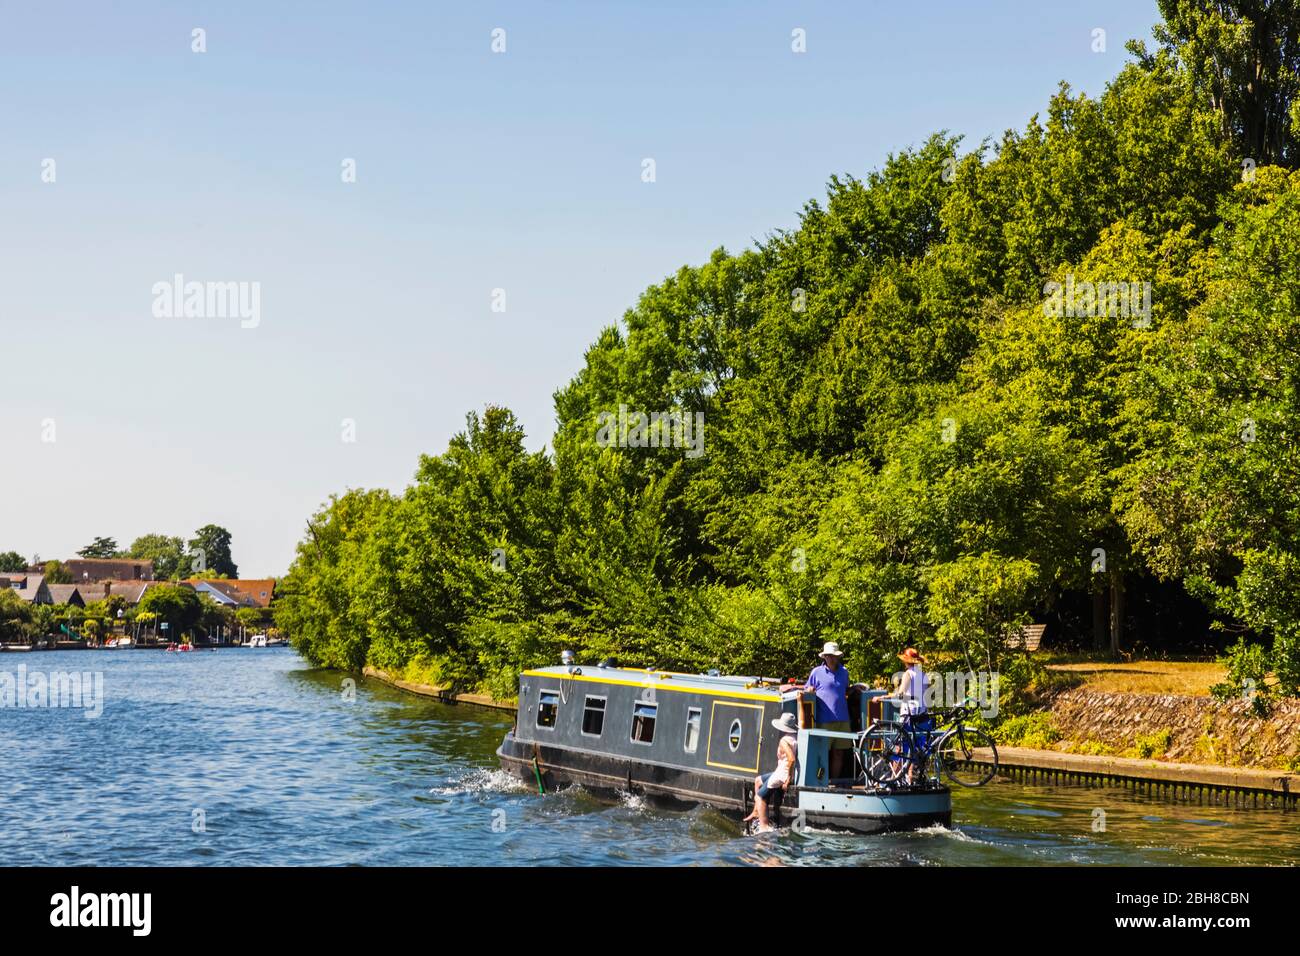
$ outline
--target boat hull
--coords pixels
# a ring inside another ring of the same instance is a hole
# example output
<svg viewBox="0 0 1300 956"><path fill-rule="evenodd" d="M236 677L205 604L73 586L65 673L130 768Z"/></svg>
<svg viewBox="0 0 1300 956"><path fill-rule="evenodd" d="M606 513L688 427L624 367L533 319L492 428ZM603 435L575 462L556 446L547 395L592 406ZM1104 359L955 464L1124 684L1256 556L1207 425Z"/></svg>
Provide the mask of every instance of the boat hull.
<svg viewBox="0 0 1300 956"><path fill-rule="evenodd" d="M547 792L571 784L598 791L638 793L670 805L687 806L704 803L736 817L746 815L753 805L753 778L640 762L621 756L517 740L509 733L496 753L504 770L536 786L538 775ZM772 806L772 819L779 825L794 825L870 834L951 824L951 797L946 788L910 792L874 793L862 790L824 788L794 790Z"/></svg>

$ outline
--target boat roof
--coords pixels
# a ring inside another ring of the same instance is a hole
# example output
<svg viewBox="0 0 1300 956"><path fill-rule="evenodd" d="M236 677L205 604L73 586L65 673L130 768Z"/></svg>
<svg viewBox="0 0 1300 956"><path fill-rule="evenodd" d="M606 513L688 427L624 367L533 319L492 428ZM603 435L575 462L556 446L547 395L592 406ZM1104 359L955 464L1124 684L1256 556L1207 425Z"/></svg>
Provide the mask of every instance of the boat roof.
<svg viewBox="0 0 1300 956"><path fill-rule="evenodd" d="M781 697L780 680L755 676L697 674L624 667L574 666L557 665L530 669L524 672L524 676L551 677L557 679L579 677L587 681L594 681L697 692L722 696L765 696L778 701Z"/></svg>

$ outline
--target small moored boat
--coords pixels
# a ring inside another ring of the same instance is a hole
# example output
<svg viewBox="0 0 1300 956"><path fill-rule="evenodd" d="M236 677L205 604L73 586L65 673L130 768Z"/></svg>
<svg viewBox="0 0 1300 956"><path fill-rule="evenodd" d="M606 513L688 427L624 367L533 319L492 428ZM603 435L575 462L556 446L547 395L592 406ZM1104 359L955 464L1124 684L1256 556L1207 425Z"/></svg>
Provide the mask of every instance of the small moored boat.
<svg viewBox="0 0 1300 956"><path fill-rule="evenodd" d="M636 792L671 803L708 805L742 816L753 806L755 775L775 768L779 735L771 723L788 712L798 721L798 761L791 782L769 808L773 821L869 833L949 824L952 797L948 788L928 778L912 786L875 784L858 767L852 778L829 779L831 741L837 737L857 737L812 727L812 700L801 701L799 690L774 679L715 674L697 675L607 666L578 668L566 651L566 664L525 671L521 676L517 720L497 752L503 768L544 790L575 784L596 790ZM880 715L882 692L854 684L849 693L851 724L856 732Z"/></svg>

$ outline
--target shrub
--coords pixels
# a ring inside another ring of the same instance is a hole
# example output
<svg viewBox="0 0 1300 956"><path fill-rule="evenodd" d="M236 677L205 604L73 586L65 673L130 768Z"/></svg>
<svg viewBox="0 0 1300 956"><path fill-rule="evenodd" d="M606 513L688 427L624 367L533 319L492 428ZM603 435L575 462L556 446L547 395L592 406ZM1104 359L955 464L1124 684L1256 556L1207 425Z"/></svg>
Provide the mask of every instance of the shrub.
<svg viewBox="0 0 1300 956"><path fill-rule="evenodd" d="M1072 752L1079 754L1096 756L1113 755L1116 749L1102 741L1090 740L1081 742L1072 748Z"/></svg>
<svg viewBox="0 0 1300 956"><path fill-rule="evenodd" d="M1033 713L1009 717L996 726L992 732L996 741L1009 746L1021 746L1037 749L1048 749L1062 737L1052 724L1051 713L1040 711Z"/></svg>
<svg viewBox="0 0 1300 956"><path fill-rule="evenodd" d="M1145 759L1162 757L1172 743L1172 732L1166 728L1147 734L1139 734L1136 738L1132 751L1135 756Z"/></svg>

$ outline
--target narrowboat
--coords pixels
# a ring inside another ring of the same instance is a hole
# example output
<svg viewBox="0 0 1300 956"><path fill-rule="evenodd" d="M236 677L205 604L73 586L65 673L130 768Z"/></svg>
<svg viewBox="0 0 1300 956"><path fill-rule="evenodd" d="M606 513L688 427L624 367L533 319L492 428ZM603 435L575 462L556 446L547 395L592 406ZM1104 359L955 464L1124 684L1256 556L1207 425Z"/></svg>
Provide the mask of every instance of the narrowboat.
<svg viewBox="0 0 1300 956"><path fill-rule="evenodd" d="M563 664L522 672L516 721L497 752L502 768L544 791L575 784L591 790L632 792L672 805L706 804L732 815L745 816L753 806L755 776L775 769L779 734L771 723L788 712L798 720L798 760L790 787L775 791L769 810L772 822L869 834L951 823L951 793L934 778L909 786L878 786L866 777L856 759L852 778L829 779L829 750L834 737L857 736L813 728L813 700L801 700L800 688L772 678L679 673L614 666L610 661L594 667L578 667L566 651ZM883 692L854 684L848 693L852 727L858 733L889 706Z"/></svg>

